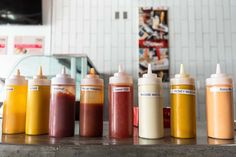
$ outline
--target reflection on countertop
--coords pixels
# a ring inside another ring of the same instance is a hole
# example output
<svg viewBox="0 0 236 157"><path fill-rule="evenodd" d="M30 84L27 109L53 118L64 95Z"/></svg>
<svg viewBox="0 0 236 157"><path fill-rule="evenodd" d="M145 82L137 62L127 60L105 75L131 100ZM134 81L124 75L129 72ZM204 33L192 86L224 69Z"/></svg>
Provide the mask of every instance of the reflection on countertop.
<svg viewBox="0 0 236 157"><path fill-rule="evenodd" d="M79 124L80 123L76 122L75 133L76 134L74 137L60 138L56 138L48 137L48 135L33 136L29 136L24 134L6 135L2 134L0 141L1 144L6 144L23 145L27 144L38 145L90 145L209 145L234 145L236 141L232 140L224 140L209 138L206 137L206 128L204 123L198 123L197 138L189 139L182 139L174 138L170 136L170 129L165 129L165 137L160 139L149 139L139 138L138 135L138 128L134 127L134 136L133 138L123 139L109 139L108 134L108 122L104 122L104 133L103 137L97 138L89 138L81 137L78 135L79 131Z"/></svg>

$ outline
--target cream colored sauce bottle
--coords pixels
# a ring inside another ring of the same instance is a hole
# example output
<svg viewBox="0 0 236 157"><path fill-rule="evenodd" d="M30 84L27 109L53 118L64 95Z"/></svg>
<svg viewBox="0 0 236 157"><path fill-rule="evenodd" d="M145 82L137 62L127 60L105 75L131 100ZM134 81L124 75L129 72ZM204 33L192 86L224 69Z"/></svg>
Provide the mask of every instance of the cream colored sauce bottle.
<svg viewBox="0 0 236 157"><path fill-rule="evenodd" d="M217 64L216 74L212 74L210 78L206 79L206 108L207 128L207 132L209 137L220 139L233 139L234 137L234 125L233 114L234 116L233 110L234 112L233 105L233 80L226 74L221 73L220 66L221 65Z"/></svg>
<svg viewBox="0 0 236 157"><path fill-rule="evenodd" d="M143 77L138 80L139 92L139 136L143 138L154 139L158 138L162 138L164 136L163 115L163 99L161 90L162 86L162 81L156 74L152 74L151 68L151 64L149 64L148 67L148 73L143 75Z"/></svg>

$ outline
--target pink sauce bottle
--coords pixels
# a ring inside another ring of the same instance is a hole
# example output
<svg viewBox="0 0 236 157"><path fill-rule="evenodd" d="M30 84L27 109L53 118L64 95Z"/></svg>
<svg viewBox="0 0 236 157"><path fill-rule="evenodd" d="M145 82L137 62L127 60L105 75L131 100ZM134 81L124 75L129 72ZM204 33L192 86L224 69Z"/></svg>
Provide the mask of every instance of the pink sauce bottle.
<svg viewBox="0 0 236 157"><path fill-rule="evenodd" d="M57 74L56 77L52 78L51 87L51 96L50 105L49 126L49 136L56 137L66 137L73 136L74 134L75 108L75 81L70 76L66 74L65 68L64 67L61 74Z"/></svg>
<svg viewBox="0 0 236 157"><path fill-rule="evenodd" d="M210 78L206 79L206 107L207 129L208 137L220 139L233 139L234 137L234 122L233 117L234 115L233 110L234 112L233 105L233 81L231 77L230 77L226 74L221 73L220 66L221 65L217 64L216 73L217 74L212 74Z"/></svg>
<svg viewBox="0 0 236 157"><path fill-rule="evenodd" d="M112 138L128 138L133 136L133 81L132 77L127 74L123 69L122 66L119 66L119 72L115 73L114 76L110 77L109 82L109 107L108 105L109 111L109 136Z"/></svg>

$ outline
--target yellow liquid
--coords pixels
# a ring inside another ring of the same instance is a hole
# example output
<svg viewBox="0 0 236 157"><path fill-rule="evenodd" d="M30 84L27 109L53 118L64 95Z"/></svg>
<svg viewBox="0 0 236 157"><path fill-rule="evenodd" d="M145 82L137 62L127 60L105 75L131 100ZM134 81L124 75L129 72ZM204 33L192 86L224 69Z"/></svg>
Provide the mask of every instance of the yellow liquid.
<svg viewBox="0 0 236 157"><path fill-rule="evenodd" d="M49 114L50 94L50 86L33 86L39 89L35 90L29 90L28 93L27 106L26 121L26 125L25 130L26 134L33 135L45 134L48 133L49 121Z"/></svg>
<svg viewBox="0 0 236 157"><path fill-rule="evenodd" d="M5 134L9 134L24 133L25 131L25 124L26 108L27 90L27 86L11 85L10 85L5 88L7 88L6 93L6 99L4 100L3 107L3 117L2 132Z"/></svg>
<svg viewBox="0 0 236 157"><path fill-rule="evenodd" d="M172 92L171 97L171 136L179 138L194 138L196 135L196 106L195 95L183 94L173 94ZM173 85L172 84L171 89L180 89L195 90L195 87L192 85Z"/></svg>

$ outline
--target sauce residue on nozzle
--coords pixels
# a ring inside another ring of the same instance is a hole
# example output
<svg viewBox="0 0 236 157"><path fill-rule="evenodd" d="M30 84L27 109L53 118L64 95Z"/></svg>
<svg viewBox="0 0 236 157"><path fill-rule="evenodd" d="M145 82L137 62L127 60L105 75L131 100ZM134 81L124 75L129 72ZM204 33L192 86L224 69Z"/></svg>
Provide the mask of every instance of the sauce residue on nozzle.
<svg viewBox="0 0 236 157"><path fill-rule="evenodd" d="M96 69L92 68L91 67L90 72L89 74L94 75L95 75L95 70Z"/></svg>

